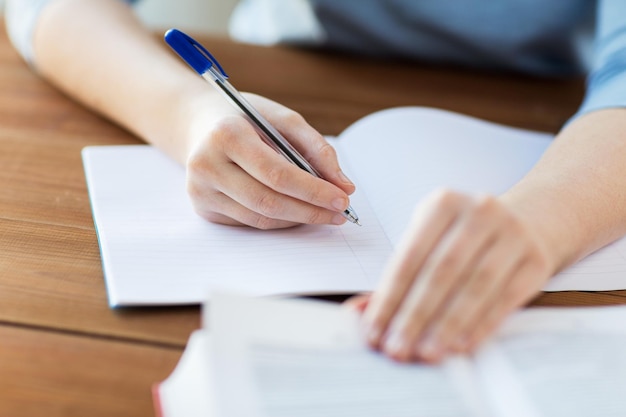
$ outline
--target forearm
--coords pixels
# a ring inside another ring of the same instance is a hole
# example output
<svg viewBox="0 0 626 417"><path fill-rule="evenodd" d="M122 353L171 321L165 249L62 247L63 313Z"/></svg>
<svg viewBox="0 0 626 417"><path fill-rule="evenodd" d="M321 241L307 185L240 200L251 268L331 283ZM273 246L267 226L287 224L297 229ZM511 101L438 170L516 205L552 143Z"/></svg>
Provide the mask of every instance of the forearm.
<svg viewBox="0 0 626 417"><path fill-rule="evenodd" d="M556 272L597 249L626 234L626 109L609 109L589 113L574 121L562 131L537 165L525 178L501 198L516 211L535 229L555 263Z"/></svg>
<svg viewBox="0 0 626 417"><path fill-rule="evenodd" d="M178 131L187 125L179 121L189 117L188 110L195 98L204 94L213 94L206 85L161 45L159 41L143 27L126 4L111 0L57 0L44 9L34 35L35 64L42 75L70 96L108 117L147 141L160 147L180 162L184 161L188 153L187 132Z"/></svg>

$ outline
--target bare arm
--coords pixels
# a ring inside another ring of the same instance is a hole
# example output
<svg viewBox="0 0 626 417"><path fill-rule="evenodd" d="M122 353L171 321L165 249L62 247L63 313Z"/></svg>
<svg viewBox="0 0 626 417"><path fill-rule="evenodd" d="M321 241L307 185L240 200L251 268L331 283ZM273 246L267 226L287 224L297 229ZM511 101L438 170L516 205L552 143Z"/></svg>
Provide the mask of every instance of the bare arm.
<svg viewBox="0 0 626 417"><path fill-rule="evenodd" d="M363 309L369 344L400 361L420 359L436 362L451 353L472 351L500 324L509 313L532 299L554 274L589 253L626 234L626 109L610 109L592 112L577 119L563 130L535 168L517 185L500 197L474 196L452 191L441 192L424 201L416 210L412 223L387 268L380 286L370 300L356 300L355 304Z"/></svg>
<svg viewBox="0 0 626 417"><path fill-rule="evenodd" d="M447 354L474 350L509 313L525 304L541 290L549 278L572 263L626 233L626 36L625 3L621 0L603 0L597 4L597 18L594 60L587 84L587 94L576 118L562 130L540 161L523 180L502 196L474 196L450 190L435 194L418 206L403 241L389 263L380 286L372 298L355 302L364 313L369 343L398 360L423 359L436 362Z"/></svg>
<svg viewBox="0 0 626 417"><path fill-rule="evenodd" d="M178 131L185 126L177 121L188 117L187 105L206 94L200 80L180 63L176 61L140 23L129 6L119 1L103 0L56 0L45 8L34 35L35 64L42 75L71 96L120 124L139 136L164 149L181 162L185 161L187 150L185 146L180 146L181 139L186 137L187 131Z"/></svg>
<svg viewBox="0 0 626 417"><path fill-rule="evenodd" d="M517 210L519 214L542 231L541 238L552 253L556 270L560 270L601 247L626 234L626 109L615 108L595 111L575 120L561 132L541 160L528 176L502 198L505 203Z"/></svg>
<svg viewBox="0 0 626 417"><path fill-rule="evenodd" d="M211 221L230 224L245 224L263 228L284 227L299 223L344 223L341 213L349 203L347 194L355 188L341 173L333 149L295 112L261 97L249 95L249 99L314 164L328 181L317 179L294 167L262 143L254 131L221 97L164 47L163 43L142 27L127 4L113 0L55 0L45 8L38 22L34 37L35 64L42 75L71 96L160 148L187 167L188 188L197 212Z"/></svg>

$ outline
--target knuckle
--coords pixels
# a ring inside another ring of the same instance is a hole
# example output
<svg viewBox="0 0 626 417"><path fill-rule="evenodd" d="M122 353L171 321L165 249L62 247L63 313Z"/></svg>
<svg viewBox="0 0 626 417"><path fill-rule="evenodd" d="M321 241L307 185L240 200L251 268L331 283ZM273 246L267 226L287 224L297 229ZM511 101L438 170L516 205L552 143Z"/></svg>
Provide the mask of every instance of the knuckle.
<svg viewBox="0 0 626 417"><path fill-rule="evenodd" d="M514 215L510 214L503 217L501 221L502 226L514 237L517 239L521 239L528 240L529 236L523 224Z"/></svg>
<svg viewBox="0 0 626 417"><path fill-rule="evenodd" d="M432 195L432 198L436 205L441 208L449 207L450 205L454 205L458 203L462 197L460 193L454 190L446 188L442 188L434 191Z"/></svg>
<svg viewBox="0 0 626 417"><path fill-rule="evenodd" d="M444 188L439 188L429 193L421 203L414 206L411 217L413 222L419 222L425 214L429 214L433 213L445 216L449 215L456 210L456 206L458 199L458 194L452 190Z"/></svg>
<svg viewBox="0 0 626 417"><path fill-rule="evenodd" d="M208 221L212 223L219 224L224 224L224 216L223 216L218 213L208 210L210 211L196 211L201 217Z"/></svg>
<svg viewBox="0 0 626 417"><path fill-rule="evenodd" d="M473 198L470 204L468 214L466 225L466 234L473 235L480 233L487 227L488 231L490 229L489 224L493 225L496 221L500 225L502 217L498 201L492 195L486 195Z"/></svg>
<svg viewBox="0 0 626 417"><path fill-rule="evenodd" d="M473 209L474 214L481 220L486 219L490 219L497 213L498 209L498 205L497 201L494 196L490 195L480 195L474 200Z"/></svg>
<svg viewBox="0 0 626 417"><path fill-rule="evenodd" d="M337 156L336 151L332 145L331 145L322 138L321 137L322 142L318 150L318 153L321 158L326 160L331 159L336 159Z"/></svg>
<svg viewBox="0 0 626 417"><path fill-rule="evenodd" d="M305 123L305 120L303 116L297 112L293 110L286 108L282 110L280 117L282 119L286 122L290 124L298 124Z"/></svg>
<svg viewBox="0 0 626 417"><path fill-rule="evenodd" d="M449 217L454 216L468 205L469 200L468 196L457 191L445 188L434 191L430 196L429 203L430 209L441 215Z"/></svg>
<svg viewBox="0 0 626 417"><path fill-rule="evenodd" d="M464 326L465 321L460 312L455 312L448 315L445 319L441 326L441 330L442 338L448 339L459 333L459 332Z"/></svg>
<svg viewBox="0 0 626 417"><path fill-rule="evenodd" d="M315 182L311 181L313 183L309 186L308 186L302 191L304 200L317 205L324 201L323 197L322 199L323 194L319 187L317 186Z"/></svg>
<svg viewBox="0 0 626 417"><path fill-rule="evenodd" d="M197 211L211 209L214 205L214 201L218 193L214 190L210 188L198 183L194 181L188 181L186 187L187 194Z"/></svg>
<svg viewBox="0 0 626 417"><path fill-rule="evenodd" d="M241 118L237 116L226 116L217 121L208 134L206 142L210 149L216 149L214 148L222 149L228 144L233 143L233 139L238 137L241 129L240 126Z"/></svg>
<svg viewBox="0 0 626 417"><path fill-rule="evenodd" d="M305 223L308 224L314 224L327 223L327 217L324 212L323 210L319 209L312 208L312 209L308 211L305 217Z"/></svg>
<svg viewBox="0 0 626 417"><path fill-rule="evenodd" d="M268 230L273 228L274 226L275 221L272 219L268 217L261 215L259 215L255 217L251 223L252 227L262 230Z"/></svg>
<svg viewBox="0 0 626 417"><path fill-rule="evenodd" d="M492 284L492 282L496 276L495 268L492 266L485 266L479 268L476 272L475 276L468 288L468 298L471 300L475 300L485 296Z"/></svg>
<svg viewBox="0 0 626 417"><path fill-rule="evenodd" d="M235 115L228 115L223 117L215 123L211 132L210 136L213 140L220 141L234 137L237 137L240 132L241 132L242 122L245 123L245 120L241 116Z"/></svg>
<svg viewBox="0 0 626 417"><path fill-rule="evenodd" d="M188 181L187 184L186 189L187 193L194 204L200 199L204 196L204 192L201 189L196 183L192 181Z"/></svg>
<svg viewBox="0 0 626 417"><path fill-rule="evenodd" d="M217 195L200 187L193 183L188 183L187 188L187 192L191 200L194 211L201 217L212 223L224 224L225 217L217 210L218 206L215 200L217 200Z"/></svg>
<svg viewBox="0 0 626 417"><path fill-rule="evenodd" d="M267 179L267 185L271 188L275 190L282 190L287 185L290 180L290 176L285 169L273 166L271 166L266 169L265 175Z"/></svg>
<svg viewBox="0 0 626 417"><path fill-rule="evenodd" d="M268 193L262 193L256 200L254 204L255 211L267 217L274 218L280 211L281 205L279 200L274 194Z"/></svg>
<svg viewBox="0 0 626 417"><path fill-rule="evenodd" d="M210 174L212 165L208 162L208 158L202 153L196 152L192 152L189 156L186 163L187 175L189 177L200 175L204 176Z"/></svg>
<svg viewBox="0 0 626 417"><path fill-rule="evenodd" d="M460 264L461 256L458 249L451 249L441 258L435 270L436 274L443 277L450 276L452 272L456 270Z"/></svg>
<svg viewBox="0 0 626 417"><path fill-rule="evenodd" d="M475 285L481 290L485 290L489 286L491 281L497 276L498 267L494 262L489 262L482 265L478 267L476 280Z"/></svg>
<svg viewBox="0 0 626 417"><path fill-rule="evenodd" d="M228 115L215 122L208 134L203 145L204 150L207 155L218 155L222 154L229 155L233 153L240 153L244 144L242 138L253 133L252 127L245 119L238 115Z"/></svg>

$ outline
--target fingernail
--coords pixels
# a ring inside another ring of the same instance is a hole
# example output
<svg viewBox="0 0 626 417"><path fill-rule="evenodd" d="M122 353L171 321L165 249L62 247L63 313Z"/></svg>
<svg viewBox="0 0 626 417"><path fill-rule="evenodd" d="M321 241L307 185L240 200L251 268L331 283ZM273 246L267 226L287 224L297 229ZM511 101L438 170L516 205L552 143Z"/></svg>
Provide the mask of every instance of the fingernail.
<svg viewBox="0 0 626 417"><path fill-rule="evenodd" d="M371 325L365 325L365 334L367 342L371 345L377 345L380 341L380 339L382 335L382 331L379 326Z"/></svg>
<svg viewBox="0 0 626 417"><path fill-rule="evenodd" d="M402 337L397 333L393 333L384 341L384 349L388 354L393 355L399 355L402 351L404 347L404 341Z"/></svg>
<svg viewBox="0 0 626 417"><path fill-rule="evenodd" d="M338 198L332 201L332 206L336 209L340 211L344 211L347 208L348 204L347 200L342 198Z"/></svg>
<svg viewBox="0 0 626 417"><path fill-rule="evenodd" d="M342 182L352 185L354 185L352 181L342 172L344 171L340 171L339 170L338 175Z"/></svg>
<svg viewBox="0 0 626 417"><path fill-rule="evenodd" d="M347 220L343 215L340 214L336 214L332 219L332 223L336 225L340 225L344 224Z"/></svg>
<svg viewBox="0 0 626 417"><path fill-rule="evenodd" d="M425 358L431 358L436 357L439 351L439 347L436 339L432 337L427 337L419 346L418 351L419 355Z"/></svg>

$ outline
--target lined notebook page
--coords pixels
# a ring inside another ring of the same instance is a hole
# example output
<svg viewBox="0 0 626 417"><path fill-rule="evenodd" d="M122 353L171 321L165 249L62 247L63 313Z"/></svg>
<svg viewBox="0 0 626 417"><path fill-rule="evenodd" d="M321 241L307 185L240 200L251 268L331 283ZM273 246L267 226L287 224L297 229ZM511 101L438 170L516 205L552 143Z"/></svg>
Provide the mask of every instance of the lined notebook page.
<svg viewBox="0 0 626 417"><path fill-rule="evenodd" d="M364 191L392 244L396 244L405 230L417 202L437 188L444 187L463 191L501 194L521 179L533 166L551 142L552 136L548 134L502 126L454 113L429 108L396 108L375 113L358 121L341 134L337 145L342 163L358 173L358 186ZM550 280L544 291L580 290L593 291L626 289L626 239L621 239L591 255Z"/></svg>
<svg viewBox="0 0 626 417"><path fill-rule="evenodd" d="M349 165L359 176L358 180L392 243L396 244L402 235L418 202L432 191L444 187L462 191L500 194L509 188L528 172L551 142L552 137L546 134L514 129L435 109L417 108L399 108L379 112L358 121L340 135L339 144L343 164Z"/></svg>
<svg viewBox="0 0 626 417"><path fill-rule="evenodd" d="M405 229L416 203L433 190L442 186L464 191L500 194L519 180L535 163L551 141L551 135L501 126L445 111L421 108L399 108L372 114L347 129L335 144L343 167L357 185L357 191L350 199L364 227L347 224L340 226L307 226L278 231L263 231L210 224L195 214L186 193L184 169L148 145L85 148L83 155L88 187L103 260L103 267L111 305L201 303L214 288L224 288L256 295L351 292L374 289L386 260ZM607 290L626 289L626 238L593 254L551 280L544 290Z"/></svg>
<svg viewBox="0 0 626 417"><path fill-rule="evenodd" d="M195 214L185 190L185 174L183 168L149 145L90 147L82 152L94 217L100 245L109 301L112 306L162 304L201 303L217 287L255 295L276 294L344 293L373 289L391 246L366 201L358 193L350 200L362 219L363 227L347 223L342 226L305 226L276 231L260 231L249 228L215 225L204 220Z"/></svg>

